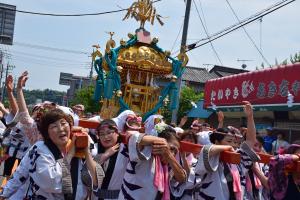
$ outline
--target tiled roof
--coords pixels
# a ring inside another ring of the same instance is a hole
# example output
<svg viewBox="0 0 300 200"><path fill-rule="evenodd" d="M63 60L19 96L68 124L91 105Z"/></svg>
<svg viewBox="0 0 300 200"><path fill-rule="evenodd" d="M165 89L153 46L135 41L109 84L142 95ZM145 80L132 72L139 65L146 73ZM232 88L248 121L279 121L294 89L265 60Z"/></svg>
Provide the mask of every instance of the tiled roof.
<svg viewBox="0 0 300 200"><path fill-rule="evenodd" d="M248 72L250 71L242 69L228 67L215 65L215 66L208 72L213 73L219 77L222 77L236 74Z"/></svg>
<svg viewBox="0 0 300 200"><path fill-rule="evenodd" d="M215 76L211 74L205 69L204 68L190 67L187 66L185 70L183 75L182 76L182 80L184 81L188 81L200 83L204 83L208 80L215 78L216 78Z"/></svg>

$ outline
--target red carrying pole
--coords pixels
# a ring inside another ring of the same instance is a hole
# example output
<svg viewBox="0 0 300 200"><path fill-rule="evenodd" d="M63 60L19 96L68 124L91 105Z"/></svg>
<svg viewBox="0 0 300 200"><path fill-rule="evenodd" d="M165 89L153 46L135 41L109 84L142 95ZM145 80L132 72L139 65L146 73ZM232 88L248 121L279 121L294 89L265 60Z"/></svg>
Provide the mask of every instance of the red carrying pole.
<svg viewBox="0 0 300 200"><path fill-rule="evenodd" d="M241 159L240 153L225 151L220 153L220 160L227 163L234 164L239 164ZM180 141L180 151L182 152L186 152L195 154L199 154L201 150L203 147L203 145L195 144L188 142L184 141ZM95 129L99 126L99 122L86 120L80 119L79 122L79 126L86 128ZM260 161L257 161L260 163L269 164L270 160L273 156L268 154L257 153L260 157ZM300 172L300 161L295 161L293 165L289 170ZM122 143L126 144L128 143L127 139L128 139L125 134L120 134Z"/></svg>

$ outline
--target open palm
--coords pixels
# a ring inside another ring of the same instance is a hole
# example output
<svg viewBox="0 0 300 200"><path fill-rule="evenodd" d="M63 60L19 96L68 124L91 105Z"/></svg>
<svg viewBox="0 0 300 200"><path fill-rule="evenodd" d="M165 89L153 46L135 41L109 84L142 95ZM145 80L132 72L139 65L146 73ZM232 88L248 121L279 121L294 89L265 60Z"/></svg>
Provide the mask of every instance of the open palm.
<svg viewBox="0 0 300 200"><path fill-rule="evenodd" d="M8 92L12 92L13 90L13 79L12 75L8 75L7 79L6 80L6 84L7 90Z"/></svg>
<svg viewBox="0 0 300 200"><path fill-rule="evenodd" d="M18 84L17 85L19 89L25 86L25 84L28 79L28 72L26 71L22 73L22 74L18 79Z"/></svg>

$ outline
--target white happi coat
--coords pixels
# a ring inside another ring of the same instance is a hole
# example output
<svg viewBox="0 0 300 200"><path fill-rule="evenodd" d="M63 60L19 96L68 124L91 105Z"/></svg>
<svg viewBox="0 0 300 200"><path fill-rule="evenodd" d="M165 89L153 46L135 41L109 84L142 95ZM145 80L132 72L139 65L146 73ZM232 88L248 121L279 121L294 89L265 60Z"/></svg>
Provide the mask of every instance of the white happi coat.
<svg viewBox="0 0 300 200"><path fill-rule="evenodd" d="M20 123L19 123L14 127L13 127L8 137L5 138L3 142L8 146L8 154L11 158L12 157L19 159L22 159L31 146L31 145L28 139L24 133L24 132Z"/></svg>
<svg viewBox="0 0 300 200"><path fill-rule="evenodd" d="M19 166L13 175L13 178L9 180L3 189L3 194L1 195L9 199L18 200L23 199L26 195L30 196L34 195L39 196L43 199L43 197L48 200L57 200L64 199L64 195L62 193L62 168L59 162L55 160L54 156L49 149L44 143L43 141L40 141L35 144L32 147L26 154L22 160ZM77 190L76 195L76 200L81 200L85 199L87 195L87 191L86 187L82 183L81 178L78 178ZM82 162L79 162L79 169L78 167L79 175L82 168Z"/></svg>
<svg viewBox="0 0 300 200"><path fill-rule="evenodd" d="M138 151L137 142L139 137L139 133L137 132L131 136L128 143L129 155L129 162L127 166L122 185L121 190L119 197L119 200L154 200L158 193L157 189L154 185L155 164L155 160L152 155L152 146L145 146L142 151ZM170 182L171 183L177 184L172 178Z"/></svg>
<svg viewBox="0 0 300 200"><path fill-rule="evenodd" d="M137 141L140 133L136 133L131 136L128 143L129 155L129 162L127 166L122 185L121 190L119 197L119 200L124 200L131 199L138 200L136 199L147 200L154 200L157 194L158 190L154 187L153 180L154 180L155 164L153 159L151 155L152 148L149 146L145 146L142 153L140 152L143 156L145 160L141 160L137 148Z"/></svg>
<svg viewBox="0 0 300 200"><path fill-rule="evenodd" d="M106 190L99 188L95 190L94 189L93 199L97 199L105 196L107 195L103 194L103 196L100 196L100 193L108 193L110 191L116 191L116 190L120 191L125 172L126 172L126 167L129 161L128 148L128 146L121 143L119 153L118 151L117 156L112 174L112 175L109 181L108 187ZM105 173L106 174L110 160L111 159L107 159L104 163L101 163L103 169ZM102 198L106 200L118 199L118 197L114 198ZM98 156L101 157L101 154Z"/></svg>
<svg viewBox="0 0 300 200"><path fill-rule="evenodd" d="M194 191L193 195L195 199L200 200L212 199L217 200L228 200L231 198L227 180L225 176L229 176L224 173L224 171L227 164L229 168L233 167L237 167L239 172L243 197L245 197L246 183L246 177L247 172L252 166L253 162L255 162L259 159L255 153L246 143L242 143L241 148L237 152L241 154L241 163L235 166L221 162L219 160L219 155L208 157L208 162L205 162L205 148L210 148L209 146L205 146L201 151L198 160L197 165L193 168L191 170L188 181L195 184ZM210 150L206 149L208 151Z"/></svg>
<svg viewBox="0 0 300 200"><path fill-rule="evenodd" d="M171 182L170 186L170 190L172 194L175 198L177 200L192 200L193 198L193 192L195 187L195 183L194 182L190 182L187 180L186 182L179 184L174 183L173 185ZM193 155L194 154L191 154L187 157L188 161L188 162L191 167L195 167L198 161ZM183 164L181 158L177 158L180 160L181 166L183 166Z"/></svg>

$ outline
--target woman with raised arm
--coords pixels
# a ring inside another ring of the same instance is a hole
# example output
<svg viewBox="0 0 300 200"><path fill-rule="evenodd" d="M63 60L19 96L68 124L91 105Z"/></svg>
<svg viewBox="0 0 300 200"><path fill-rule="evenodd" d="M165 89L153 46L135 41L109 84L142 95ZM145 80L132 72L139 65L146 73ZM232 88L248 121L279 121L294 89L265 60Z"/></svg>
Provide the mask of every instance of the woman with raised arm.
<svg viewBox="0 0 300 200"><path fill-rule="evenodd" d="M89 144L84 150L85 163L80 159L77 166L73 161L75 157L75 148L74 144L76 140L76 136L73 136L72 141L73 144L71 150L67 151L67 144L69 143L71 135L71 130L73 123L70 117L60 110L56 109L45 114L40 120L39 129L45 141L40 141L34 144L27 154L25 155L15 173L13 179L11 179L3 189L0 200L6 198L19 200L22 199L46 199L50 200L71 199L85 200L88 196L88 190L92 190L92 187L95 188L102 184L102 180L104 175L101 167L93 161L92 157L89 150ZM73 176L72 169L75 164L78 176ZM89 187L82 185L88 181L89 179L91 183ZM20 189L19 196L13 196L13 194ZM22 185L23 188L16 188L15 185ZM24 183L28 180L28 184Z"/></svg>
<svg viewBox="0 0 300 200"><path fill-rule="evenodd" d="M241 200L245 198L246 182L245 178L247 171L251 168L253 163L259 159L258 157L252 149L255 142L255 128L253 118L253 113L251 104L248 102L244 102L244 109L248 122L248 132L246 140L241 144L240 140L242 137L238 130L238 129L232 127L224 128L219 128L210 135L210 139L213 145L205 145L202 149L199 156L197 165L191 169L189 180L196 183L194 193L194 198L198 200L214 199L217 200L227 200L232 199ZM219 160L221 151L233 151L236 149L235 151L241 154L241 160L240 164L231 164L225 163Z"/></svg>
<svg viewBox="0 0 300 200"><path fill-rule="evenodd" d="M29 77L28 76L28 72L26 71L22 73L22 75L18 78L17 89L17 102L19 109L13 121L18 122L20 122L20 126L26 136L29 140L31 144L33 144L37 141L42 140L42 137L37 127L37 124L46 111L48 111L52 110L56 108L56 105L50 102L35 105L32 110L32 115L30 116L25 100L23 92L23 88L25 84Z"/></svg>
<svg viewBox="0 0 300 200"><path fill-rule="evenodd" d="M9 177L12 173L12 169L17 159L19 165L20 161L26 153L30 147L31 146L28 139L24 134L22 129L20 125L20 123L12 122L14 117L18 110L18 106L15 97L14 99L13 90L14 86L13 82L13 78L10 74L6 80L7 96L8 94L9 103L11 110L10 112L6 111L5 115L5 119L7 126L3 140L3 145L7 147L6 151L9 157L6 161L5 159L4 166L3 175ZM0 110L2 106L0 104Z"/></svg>
<svg viewBox="0 0 300 200"><path fill-rule="evenodd" d="M13 79L12 75L8 75L6 80L6 84L7 94L9 102L11 108L11 112L14 116L16 114L18 110L18 106L15 98L13 94L14 85L13 84Z"/></svg>
<svg viewBox="0 0 300 200"><path fill-rule="evenodd" d="M300 199L300 173L294 169L293 170L293 165L295 162L300 160L300 141L298 140L293 144L286 148L278 155L272 157L269 166L269 172L267 177L262 171L257 164L253 167L253 171L257 177L258 177L265 188L269 189L270 200L289 200Z"/></svg>

